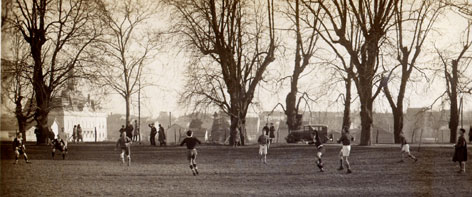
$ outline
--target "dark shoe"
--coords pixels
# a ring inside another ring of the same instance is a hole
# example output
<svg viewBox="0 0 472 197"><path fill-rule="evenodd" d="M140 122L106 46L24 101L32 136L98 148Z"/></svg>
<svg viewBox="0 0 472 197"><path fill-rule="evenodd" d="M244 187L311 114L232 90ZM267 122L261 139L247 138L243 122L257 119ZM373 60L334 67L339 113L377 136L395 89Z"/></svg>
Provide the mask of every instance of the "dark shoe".
<svg viewBox="0 0 472 197"><path fill-rule="evenodd" d="M197 169L195 167L195 172L198 176L199 173Z"/></svg>
<svg viewBox="0 0 472 197"><path fill-rule="evenodd" d="M27 164L31 164L31 162L30 161L26 161Z"/></svg>
<svg viewBox="0 0 472 197"><path fill-rule="evenodd" d="M416 157L414 160L415 164L418 160Z"/></svg>
<svg viewBox="0 0 472 197"><path fill-rule="evenodd" d="M347 171L347 174L353 173L352 172L349 168Z"/></svg>
<svg viewBox="0 0 472 197"><path fill-rule="evenodd" d="M340 167L336 170L340 170L338 171L345 169L342 167Z"/></svg>
<svg viewBox="0 0 472 197"><path fill-rule="evenodd" d="M196 176L196 173L192 171L193 175Z"/></svg>

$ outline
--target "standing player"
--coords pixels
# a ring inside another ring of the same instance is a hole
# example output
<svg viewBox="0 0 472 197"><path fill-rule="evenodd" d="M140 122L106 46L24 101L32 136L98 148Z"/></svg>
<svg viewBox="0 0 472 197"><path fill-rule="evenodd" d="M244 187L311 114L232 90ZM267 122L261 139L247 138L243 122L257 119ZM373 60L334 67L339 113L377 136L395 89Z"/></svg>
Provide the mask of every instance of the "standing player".
<svg viewBox="0 0 472 197"><path fill-rule="evenodd" d="M56 140L55 138L52 142L52 159L54 160L55 153L56 149L57 149L61 151L63 160L64 160L68 151L67 144L63 141L65 140L61 139L59 134L58 133Z"/></svg>
<svg viewBox="0 0 472 197"><path fill-rule="evenodd" d="M403 131L401 131L399 137L400 137L401 149L401 160L398 162L404 162L404 154L407 154L409 158L414 160L416 162L418 159L410 153L410 149L409 144L408 144L404 135Z"/></svg>
<svg viewBox="0 0 472 197"><path fill-rule="evenodd" d="M131 162L130 151L130 147L132 142L130 138L126 136L126 133L121 133L120 137L117 142L116 145L116 147L120 147L121 151L120 157L122 161L122 164L126 163L125 162L125 154L126 154L128 161L127 165L130 166Z"/></svg>
<svg viewBox="0 0 472 197"><path fill-rule="evenodd" d="M268 152L268 148L269 140L268 136L267 136L265 131L263 130L262 134L259 136L258 141L259 147L259 151L260 161L264 163L265 164L267 164L266 160L266 156Z"/></svg>
<svg viewBox="0 0 472 197"><path fill-rule="evenodd" d="M16 138L14 139L13 143L13 147L15 154L15 163L13 164L17 164L18 163L18 159L20 155L23 155L26 162L27 163L31 163L28 159L27 155L25 151L25 145L23 143L22 133L18 133Z"/></svg>
<svg viewBox="0 0 472 197"><path fill-rule="evenodd" d="M349 155L350 155L351 145L351 141L354 141L354 137L353 137L349 134L349 130L348 128L344 128L343 131L341 138L337 140L338 143L342 143L342 148L339 154L340 154L340 168L339 166L338 170L343 170L343 159L347 169L347 174L352 173L348 159Z"/></svg>
<svg viewBox="0 0 472 197"><path fill-rule="evenodd" d="M188 130L187 133L187 137L181 142L180 146L182 146L185 144L186 144L188 152L187 153L187 158L189 162L189 166L192 171L192 172L195 177L198 173L199 174L196 161L197 154L196 143L201 144L201 142L195 137L193 137L193 132L190 130Z"/></svg>

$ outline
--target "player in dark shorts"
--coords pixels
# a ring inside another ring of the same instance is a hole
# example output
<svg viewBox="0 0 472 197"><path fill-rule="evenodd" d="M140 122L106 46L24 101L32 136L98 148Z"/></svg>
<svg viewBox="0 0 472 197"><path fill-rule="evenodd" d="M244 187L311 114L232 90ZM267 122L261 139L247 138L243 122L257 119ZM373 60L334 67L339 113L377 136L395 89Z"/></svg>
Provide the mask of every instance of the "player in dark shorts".
<svg viewBox="0 0 472 197"><path fill-rule="evenodd" d="M27 163L31 163L28 159L27 155L25 151L26 149L24 144L23 143L22 133L18 133L16 138L14 139L13 143L13 147L15 154L15 163L13 164L17 164L18 163L18 159L20 155L23 155L26 162Z"/></svg>
<svg viewBox="0 0 472 197"><path fill-rule="evenodd" d="M325 148L322 144L326 142L326 140L323 139L332 140L331 141L333 140L331 136L329 139L326 136L324 136L322 141L322 137L320 137L318 132L316 129L314 132L314 143L317 149L316 156L316 162L317 166L320 170L320 172L324 172L324 164L322 161L322 156L323 156L325 152Z"/></svg>
<svg viewBox="0 0 472 197"><path fill-rule="evenodd" d="M180 146L184 146L182 145L186 144L188 150L187 154L187 158L190 163L189 166L192 171L193 175L195 176L199 174L196 161L197 154L196 143L201 144L201 143L197 138L193 137L193 133L190 129L188 132L187 130L187 137L181 142Z"/></svg>
<svg viewBox="0 0 472 197"><path fill-rule="evenodd" d="M64 160L68 151L67 145L64 141L64 140L60 138L60 137L58 133L56 140L55 138L52 142L52 158L53 160L55 155L56 149L61 151L63 160Z"/></svg>
<svg viewBox="0 0 472 197"><path fill-rule="evenodd" d="M121 151L120 157L123 165L125 162L125 158L124 156L126 155L128 160L128 164L126 165L130 166L131 162L130 151L130 147L132 142L131 138L127 137L126 134L125 132L121 133L120 137L117 142L116 145L116 147L120 147Z"/></svg>

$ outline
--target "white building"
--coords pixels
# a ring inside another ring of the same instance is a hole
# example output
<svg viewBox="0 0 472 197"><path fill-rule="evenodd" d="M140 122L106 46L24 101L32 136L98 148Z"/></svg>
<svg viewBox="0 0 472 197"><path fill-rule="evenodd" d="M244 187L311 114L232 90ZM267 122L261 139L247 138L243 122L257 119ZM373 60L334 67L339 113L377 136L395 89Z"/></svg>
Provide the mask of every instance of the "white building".
<svg viewBox="0 0 472 197"><path fill-rule="evenodd" d="M54 121L57 123L59 130L60 135L70 140L73 132L74 125L80 125L82 129L83 133L83 138L84 142L106 141L107 137L107 123L106 119L107 117L106 113L89 111L85 107L83 111L57 110L50 112L48 120L48 125L53 125ZM55 132L56 135L59 134ZM64 131L64 133L61 132Z"/></svg>

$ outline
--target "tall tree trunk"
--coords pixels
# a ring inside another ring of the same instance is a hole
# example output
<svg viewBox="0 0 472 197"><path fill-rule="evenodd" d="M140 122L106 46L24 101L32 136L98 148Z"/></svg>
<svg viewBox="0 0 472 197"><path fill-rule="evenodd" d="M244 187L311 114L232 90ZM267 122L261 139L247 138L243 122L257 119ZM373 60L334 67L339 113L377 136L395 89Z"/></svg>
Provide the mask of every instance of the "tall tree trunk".
<svg viewBox="0 0 472 197"><path fill-rule="evenodd" d="M393 126L394 132L394 143L396 144L400 143L400 132L402 131L403 127L403 113L402 108L398 107L400 108L395 108L393 111L393 120L394 122Z"/></svg>
<svg viewBox="0 0 472 197"><path fill-rule="evenodd" d="M245 117L240 117L240 135L241 145L243 146L245 145L247 140L248 140L246 128L245 123Z"/></svg>
<svg viewBox="0 0 472 197"><path fill-rule="evenodd" d="M299 81L297 80L292 80L291 90L289 94L287 94L286 101L286 109L285 113L287 117L287 121L288 129L291 130L296 130L300 128L299 121L297 120L298 110L296 106L296 98L297 92L298 90L294 81Z"/></svg>
<svg viewBox="0 0 472 197"><path fill-rule="evenodd" d="M230 145L234 145L235 139L239 138L238 134L237 129L239 126L239 119L240 113L239 102L240 102L239 98L240 98L239 94L240 88L239 90L238 85L234 85L229 91L230 91L231 100L230 119L231 120L230 127L230 136L229 141Z"/></svg>
<svg viewBox="0 0 472 197"><path fill-rule="evenodd" d="M347 77L349 78L345 79L345 84L346 92L344 104L344 110L343 119L342 128L350 128L351 123L350 119L350 115L351 97L352 97L351 92L351 87L352 83L351 78Z"/></svg>
<svg viewBox="0 0 472 197"><path fill-rule="evenodd" d="M456 143L458 124L459 126L459 117L458 102L457 98L458 98L457 90L458 86L458 61L453 59L452 64L452 77L449 82L450 84L450 105L451 103L450 110L450 120L449 124L450 134L450 143Z"/></svg>
<svg viewBox="0 0 472 197"><path fill-rule="evenodd" d="M361 104L361 113L360 111L361 119L361 134L360 145L364 145L368 146L371 145L371 136L372 116L372 103L370 102L371 103ZM370 108L369 106L370 104Z"/></svg>
<svg viewBox="0 0 472 197"><path fill-rule="evenodd" d="M361 134L360 145L364 145L367 146L371 145L371 128L373 120L372 117L373 102L372 95L372 84L370 80L371 79L367 79L364 77L360 77L360 86L359 97L361 105L360 115L361 117Z"/></svg>
<svg viewBox="0 0 472 197"><path fill-rule="evenodd" d="M457 133L457 131L459 123L459 114L457 97L457 93L455 90L455 88L452 88L452 92L450 100L451 104L450 111L450 120L449 124L450 134L450 143L456 143Z"/></svg>
<svg viewBox="0 0 472 197"><path fill-rule="evenodd" d="M130 97L128 93L125 97L126 113L126 121L125 123L127 128L129 122L130 116Z"/></svg>
<svg viewBox="0 0 472 197"><path fill-rule="evenodd" d="M34 61L33 83L33 87L35 91L35 97L37 105L37 108L35 112L35 119L41 135L39 139L39 143L45 143L49 133L48 124L48 118L50 103L50 99L51 93L49 89L46 85L44 81L43 70L43 64L41 54L42 56L42 48L41 48L44 43L40 38L33 38L30 42L32 56ZM40 34L36 36L41 37Z"/></svg>

